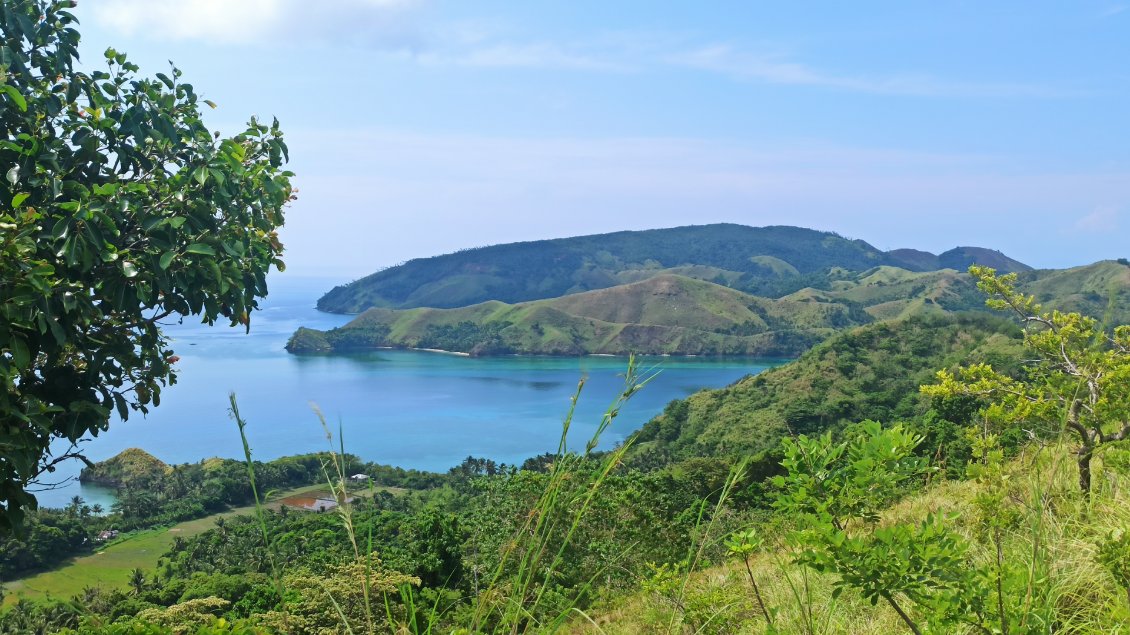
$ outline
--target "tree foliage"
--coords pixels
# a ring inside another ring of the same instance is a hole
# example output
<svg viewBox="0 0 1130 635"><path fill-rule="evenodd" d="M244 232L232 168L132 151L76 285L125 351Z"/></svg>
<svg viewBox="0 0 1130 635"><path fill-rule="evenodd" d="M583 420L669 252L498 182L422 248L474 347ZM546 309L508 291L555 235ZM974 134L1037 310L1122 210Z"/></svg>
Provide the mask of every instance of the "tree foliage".
<svg viewBox="0 0 1130 635"><path fill-rule="evenodd" d="M1091 488L1091 458L1101 445L1130 438L1130 324L1105 329L1096 319L1078 314L1043 310L1033 297L1016 291L1014 274L998 276L993 269L974 266L969 270L979 281L979 287L990 296L989 307L1014 313L1023 322L1025 347L1031 358L1020 377L1013 377L985 363L966 366L955 372L940 371L937 384L921 387L924 393L937 397L966 396L982 399L986 405L981 411L986 423L1000 429L1010 426L1022 426L1033 434L1049 434L1064 430L1076 438L1080 489L1086 493Z"/></svg>
<svg viewBox="0 0 1130 635"><path fill-rule="evenodd" d="M896 426L883 430L877 422L865 422L847 432L845 441L834 442L830 433L812 439L804 435L783 440L786 474L773 479L780 491L774 506L781 512L800 521L793 538L797 547L796 561L821 572L835 573L833 600L846 589L854 589L873 605L882 600L891 606L913 633L922 633L920 621L946 632L963 622L980 628L985 621L986 590L983 577L967 557L968 545L946 527L943 519L932 513L920 522L882 522L881 512L914 481L931 470L926 461L912 453L923 439ZM919 615L910 614L907 601Z"/></svg>
<svg viewBox="0 0 1130 635"><path fill-rule="evenodd" d="M72 444L106 429L112 412L123 418L158 404L162 386L175 382L174 356L160 329L163 320L197 314L209 325L220 319L249 327L250 313L267 292L266 275L272 265L282 270L281 247L275 231L283 223L283 207L292 199L291 174L281 168L288 155L277 121L268 126L252 119L244 132L226 139L206 128L201 118L202 101L176 68L150 79L137 76L138 67L112 48L105 52L106 69L87 73L77 69L79 36L70 1L17 0L0 6L0 217L0 502L0 528L19 525L23 508L36 506L26 486L73 452L52 457L52 442L60 438Z"/></svg>

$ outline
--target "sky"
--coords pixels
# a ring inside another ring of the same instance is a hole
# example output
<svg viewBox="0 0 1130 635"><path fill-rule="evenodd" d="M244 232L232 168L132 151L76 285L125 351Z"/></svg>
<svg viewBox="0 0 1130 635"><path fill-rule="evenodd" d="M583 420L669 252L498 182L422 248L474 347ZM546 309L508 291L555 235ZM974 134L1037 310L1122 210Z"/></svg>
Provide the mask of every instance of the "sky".
<svg viewBox="0 0 1130 635"><path fill-rule="evenodd" d="M99 65L103 49L112 45L152 75L175 63L202 96L219 104L205 122L226 134L236 134L250 115L281 120L300 197L286 213L287 275L340 277L343 282L407 260L502 242L716 222L805 226L864 240L881 249L912 248L940 252L961 244L994 248L1035 267L1064 267L1130 255L1130 1L759 2L360 0L82 0L78 7L84 64Z"/></svg>

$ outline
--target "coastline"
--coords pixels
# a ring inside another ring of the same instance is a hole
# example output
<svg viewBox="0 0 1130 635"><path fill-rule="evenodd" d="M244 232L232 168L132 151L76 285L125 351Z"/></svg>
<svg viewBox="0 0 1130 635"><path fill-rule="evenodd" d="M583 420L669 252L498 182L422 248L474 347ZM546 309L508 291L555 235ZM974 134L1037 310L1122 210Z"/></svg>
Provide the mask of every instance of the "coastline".
<svg viewBox="0 0 1130 635"><path fill-rule="evenodd" d="M451 351L435 348L427 348L403 347L402 350L411 350L425 352L444 354L465 357L471 357L470 353L455 351ZM381 347L390 349L395 350L395 347Z"/></svg>

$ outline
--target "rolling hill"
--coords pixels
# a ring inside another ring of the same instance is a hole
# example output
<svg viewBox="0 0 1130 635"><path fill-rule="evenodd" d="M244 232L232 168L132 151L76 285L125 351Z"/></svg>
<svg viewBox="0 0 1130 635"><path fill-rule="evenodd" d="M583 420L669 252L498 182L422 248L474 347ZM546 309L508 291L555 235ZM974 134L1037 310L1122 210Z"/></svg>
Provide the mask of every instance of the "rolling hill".
<svg viewBox="0 0 1130 635"><path fill-rule="evenodd" d="M287 345L290 352L320 352L352 350L385 346L441 349L476 354L524 353L561 354L623 354L634 352L665 354L741 354L771 356L794 356L840 328L871 322L869 314L847 303L759 298L717 284L667 273L632 283L545 300L514 304L492 301L455 309L420 308L403 310L371 308L343 327L324 332L301 328Z"/></svg>
<svg viewBox="0 0 1130 635"><path fill-rule="evenodd" d="M293 353L349 351L377 347L431 348L471 354L661 354L797 356L836 331L863 324L984 309L984 297L965 270L973 263L1019 274L1019 288L1052 308L1101 316L1109 323L1130 323L1130 267L1123 261L1106 261L1064 270L1035 270L995 250L961 246L938 255L908 248L883 252L860 240L849 240L835 234L793 227L754 227L720 224L617 233L492 246L410 261L333 290L318 300L322 310L361 314L345 326L325 332L299 328L286 346Z"/></svg>

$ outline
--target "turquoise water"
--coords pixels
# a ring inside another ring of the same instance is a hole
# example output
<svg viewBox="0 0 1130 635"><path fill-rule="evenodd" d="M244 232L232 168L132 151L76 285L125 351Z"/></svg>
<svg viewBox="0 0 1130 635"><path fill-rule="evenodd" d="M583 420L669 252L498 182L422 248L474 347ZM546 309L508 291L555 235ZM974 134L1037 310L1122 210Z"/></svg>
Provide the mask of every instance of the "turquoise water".
<svg viewBox="0 0 1130 635"><path fill-rule="evenodd" d="M287 338L300 325L325 329L345 323L350 317L320 313L313 308L316 297L339 281L280 277L271 280L271 297L253 318L251 334L224 326L171 325L167 328L180 359L178 383L162 392L162 404L145 417L135 413L127 422L112 421L109 431L85 444L86 455L93 461L107 459L128 447L139 447L168 463L195 462L212 456L242 458L242 447L235 424L228 416L228 392L236 392L255 458L265 460L329 447L310 404L318 404L335 432L340 421L347 451L368 460L411 468L444 471L472 455L510 463L556 449L569 400L582 376L587 378L570 435L573 446L582 447L622 384L626 357L518 357L475 358L418 351L383 350L342 356L292 356L282 350ZM656 379L635 396L603 439L602 447L611 447L655 415L670 401L706 387L720 387L781 362L766 359L647 357L641 365L661 371ZM44 506L62 506L75 494L108 507L113 493L67 481L61 487L36 494ZM56 482L77 475L81 465L73 461L53 475Z"/></svg>

